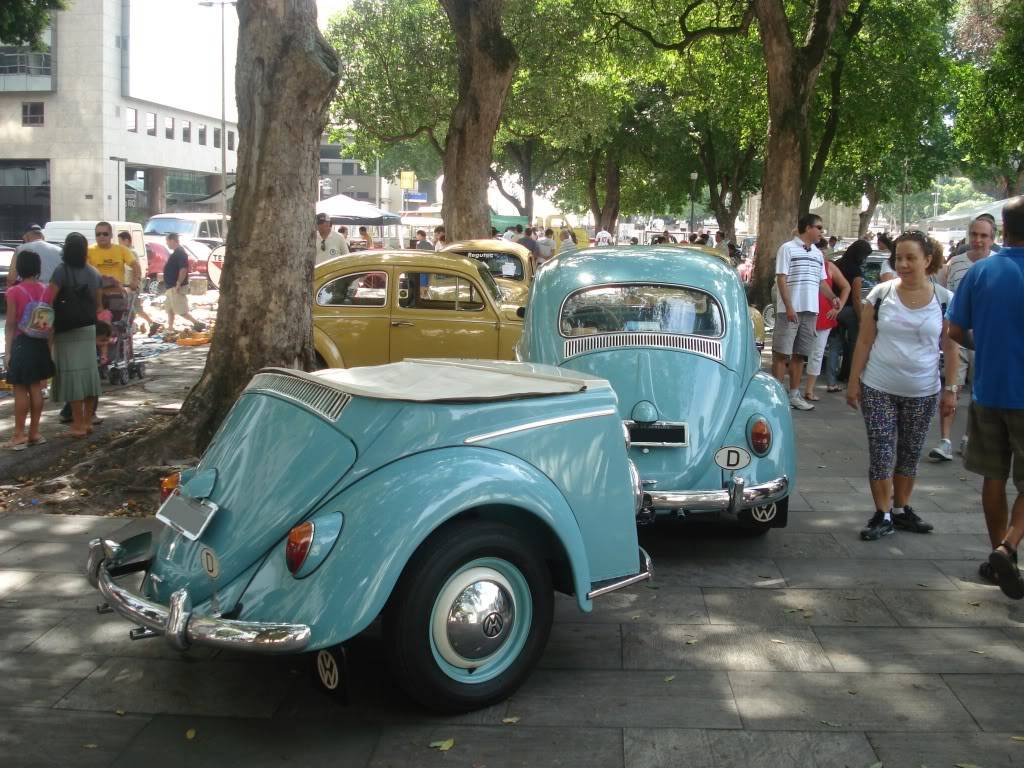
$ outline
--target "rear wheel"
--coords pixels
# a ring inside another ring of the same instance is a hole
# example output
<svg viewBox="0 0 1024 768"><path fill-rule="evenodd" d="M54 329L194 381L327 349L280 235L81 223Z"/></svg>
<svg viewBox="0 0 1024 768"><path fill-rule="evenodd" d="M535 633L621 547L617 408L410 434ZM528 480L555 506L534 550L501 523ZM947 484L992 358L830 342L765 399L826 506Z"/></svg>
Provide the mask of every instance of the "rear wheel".
<svg viewBox="0 0 1024 768"><path fill-rule="evenodd" d="M774 328L776 317L776 308L774 304L768 304L763 309L762 314L764 325L765 332L771 332Z"/></svg>
<svg viewBox="0 0 1024 768"><path fill-rule="evenodd" d="M553 601L551 578L545 563L516 529L499 523L471 521L448 525L428 539L408 564L385 613L385 637L395 678L409 696L428 708L439 712L463 712L484 707L506 698L520 686L544 650L552 623Z"/></svg>

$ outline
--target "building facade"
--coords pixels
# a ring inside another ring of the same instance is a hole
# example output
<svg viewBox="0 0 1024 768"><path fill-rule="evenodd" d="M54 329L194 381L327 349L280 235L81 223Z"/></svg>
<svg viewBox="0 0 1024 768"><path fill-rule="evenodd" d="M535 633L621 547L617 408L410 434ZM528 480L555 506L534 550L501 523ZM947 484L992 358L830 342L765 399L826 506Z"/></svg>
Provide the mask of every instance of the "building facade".
<svg viewBox="0 0 1024 768"><path fill-rule="evenodd" d="M238 138L233 71L238 20L233 8L227 7L223 31L219 9L162 0L75 0L66 11L55 12L40 51L0 44L0 239L19 238L27 224L62 219L143 220L153 213L188 209L189 200L207 199L221 191L222 169L233 176L236 165ZM225 123L222 128L221 89L221 40L225 47Z"/></svg>

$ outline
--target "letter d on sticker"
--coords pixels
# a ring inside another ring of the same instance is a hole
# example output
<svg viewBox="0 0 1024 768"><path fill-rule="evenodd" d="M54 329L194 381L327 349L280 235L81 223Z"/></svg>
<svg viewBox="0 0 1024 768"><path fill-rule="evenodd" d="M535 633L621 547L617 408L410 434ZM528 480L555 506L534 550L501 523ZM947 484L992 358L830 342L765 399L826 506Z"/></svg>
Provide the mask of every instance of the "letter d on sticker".
<svg viewBox="0 0 1024 768"><path fill-rule="evenodd" d="M745 450L741 448L733 446L728 446L719 450L715 455L715 461L717 465L726 470L733 471L741 469L749 465L751 460L750 454Z"/></svg>

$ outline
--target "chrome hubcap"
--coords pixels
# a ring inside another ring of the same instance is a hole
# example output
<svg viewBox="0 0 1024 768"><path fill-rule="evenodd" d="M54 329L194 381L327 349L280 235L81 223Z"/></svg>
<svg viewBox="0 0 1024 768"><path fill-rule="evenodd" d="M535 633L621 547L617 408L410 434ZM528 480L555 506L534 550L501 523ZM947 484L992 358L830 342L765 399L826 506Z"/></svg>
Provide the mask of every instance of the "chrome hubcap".
<svg viewBox="0 0 1024 768"><path fill-rule="evenodd" d="M434 641L440 655L453 666L465 669L473 668L498 651L512 634L516 617L515 602L511 585L501 574L491 568L473 568L459 574L447 584L438 601L432 628Z"/></svg>

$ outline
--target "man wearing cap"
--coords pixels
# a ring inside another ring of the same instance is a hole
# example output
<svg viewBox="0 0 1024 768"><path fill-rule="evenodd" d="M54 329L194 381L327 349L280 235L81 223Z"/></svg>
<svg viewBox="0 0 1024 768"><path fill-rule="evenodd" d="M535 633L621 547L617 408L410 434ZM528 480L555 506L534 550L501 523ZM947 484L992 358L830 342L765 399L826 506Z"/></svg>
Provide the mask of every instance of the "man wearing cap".
<svg viewBox="0 0 1024 768"><path fill-rule="evenodd" d="M16 263L17 254L23 251L30 251L39 255L41 264L41 272L38 278L39 282L45 285L48 284L55 268L61 263L62 255L61 248L45 241L42 227L37 224L32 224L23 235L23 244L16 249L12 264ZM10 274L14 275L13 268Z"/></svg>
<svg viewBox="0 0 1024 768"><path fill-rule="evenodd" d="M315 263L319 264L328 259L348 253L347 243L338 233L334 231L327 213L319 213L316 217L317 238Z"/></svg>

